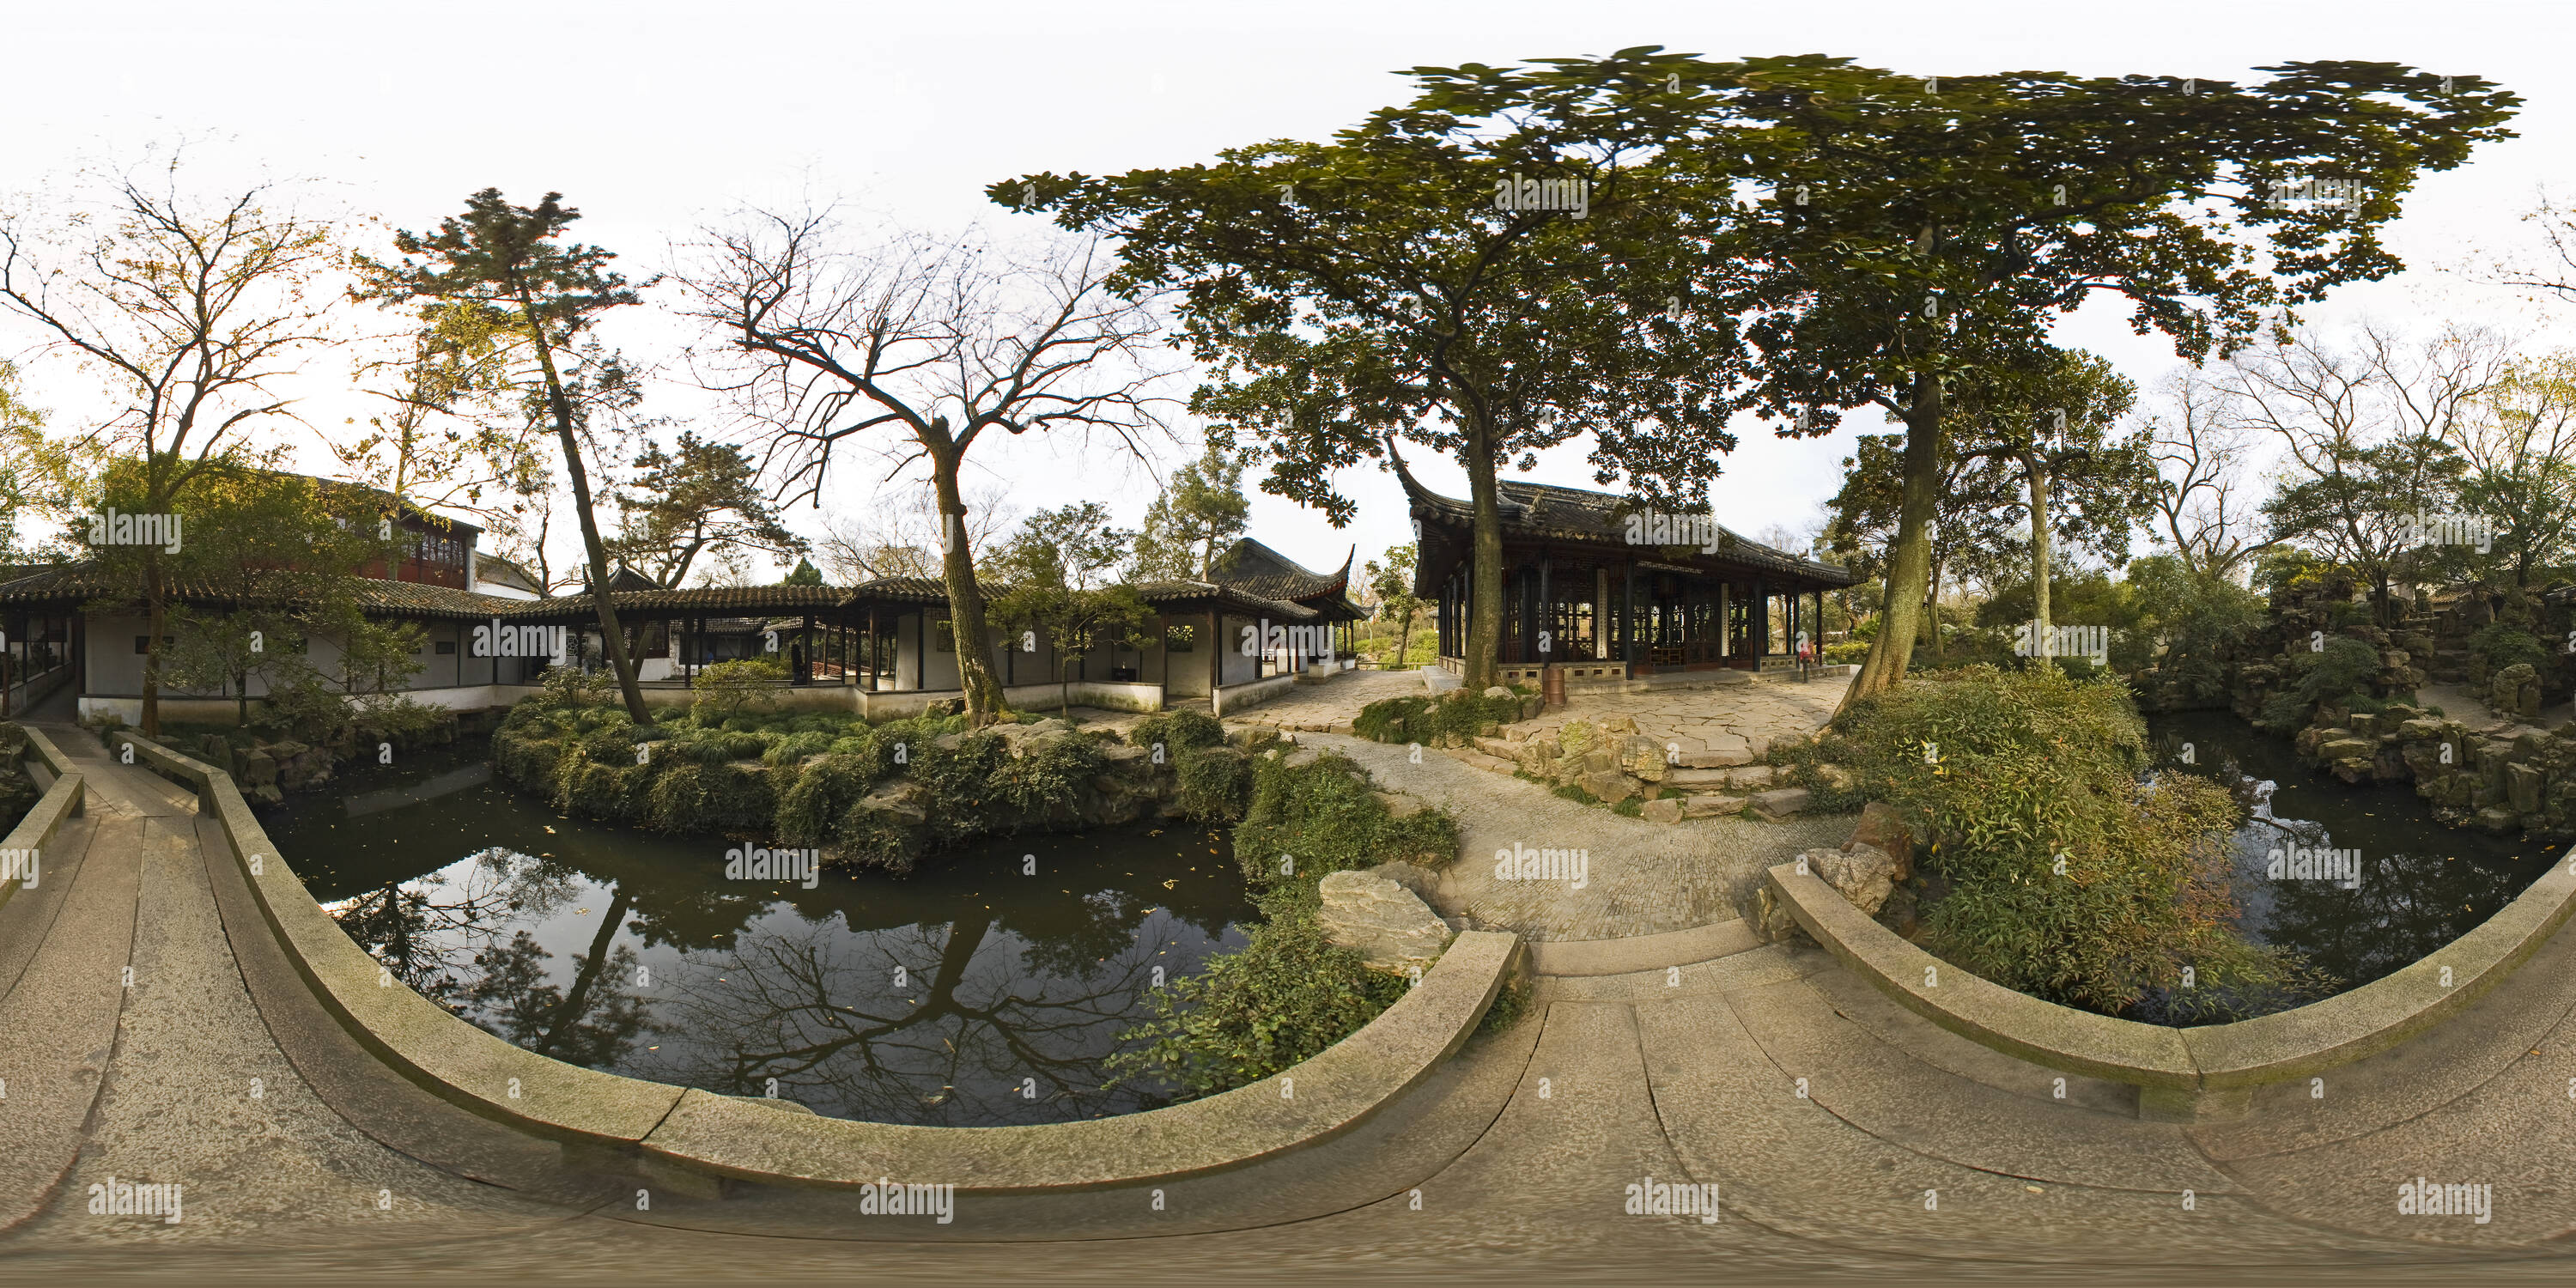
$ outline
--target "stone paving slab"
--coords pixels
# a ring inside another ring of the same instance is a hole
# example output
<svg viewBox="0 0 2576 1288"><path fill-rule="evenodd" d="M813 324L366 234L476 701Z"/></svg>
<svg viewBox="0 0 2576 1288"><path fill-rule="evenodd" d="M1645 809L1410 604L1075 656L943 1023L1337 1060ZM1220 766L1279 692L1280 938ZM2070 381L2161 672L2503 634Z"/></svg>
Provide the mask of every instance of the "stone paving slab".
<svg viewBox="0 0 2576 1288"><path fill-rule="evenodd" d="M1640 735L1679 749L1685 766L1738 765L1760 761L1775 737L1811 735L1829 720L1852 680L1838 676L1805 682L1766 682L1660 692L1570 695L1567 705L1513 726L1514 731L1530 736L1553 731L1576 718L1597 724L1610 716L1633 717Z"/></svg>
<svg viewBox="0 0 2576 1288"><path fill-rule="evenodd" d="M1299 684L1281 696L1240 713L1223 717L1228 724L1259 726L1296 731L1347 731L1347 726L1367 704L1385 699L1427 694L1422 671L1353 670L1338 673L1320 685Z"/></svg>
<svg viewBox="0 0 2576 1288"><path fill-rule="evenodd" d="M1467 916L1476 926L1511 930L1532 941L1607 940L1688 930L1737 919L1763 870L1818 845L1839 845L1851 834L1852 817L1826 816L1770 825L1732 817L1663 824L1621 816L1609 810L1559 797L1537 783L1482 771L1427 748L1416 765L1408 748L1329 734L1300 734L1301 743L1338 750L1369 770L1382 788L1410 793L1450 810L1461 822L1461 858L1442 873L1433 901L1443 916ZM1584 851L1583 888L1570 880L1498 879L1496 852L1519 847Z"/></svg>

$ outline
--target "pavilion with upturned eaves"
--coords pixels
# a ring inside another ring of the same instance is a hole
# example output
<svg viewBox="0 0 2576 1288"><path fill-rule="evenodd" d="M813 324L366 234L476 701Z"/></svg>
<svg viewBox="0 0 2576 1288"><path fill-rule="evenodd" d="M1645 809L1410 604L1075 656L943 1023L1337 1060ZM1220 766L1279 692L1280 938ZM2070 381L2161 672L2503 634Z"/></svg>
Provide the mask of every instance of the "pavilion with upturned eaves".
<svg viewBox="0 0 2576 1288"><path fill-rule="evenodd" d="M1860 577L1845 568L1789 554L1744 538L1705 513L1661 513L1633 497L1508 480L1499 484L1503 585L1498 680L1547 686L1551 683L1608 682L1676 672L1788 667L1802 642L1819 642L1824 594L1857 584ZM1399 458L1395 467L1408 498L1418 546L1415 594L1434 603L1440 665L1462 671L1474 582L1473 506L1468 501L1439 495L1417 481Z"/></svg>

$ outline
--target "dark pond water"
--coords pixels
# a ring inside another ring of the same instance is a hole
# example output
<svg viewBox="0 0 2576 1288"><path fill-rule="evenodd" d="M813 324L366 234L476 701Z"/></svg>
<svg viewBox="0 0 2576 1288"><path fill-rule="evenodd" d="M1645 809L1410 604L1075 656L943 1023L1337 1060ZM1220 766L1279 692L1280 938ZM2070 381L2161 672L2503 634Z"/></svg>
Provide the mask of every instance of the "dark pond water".
<svg viewBox="0 0 2576 1288"><path fill-rule="evenodd" d="M2561 848L2443 826L2408 784L2352 786L2301 765L2287 740L2261 734L2227 712L2194 712L2151 718L2158 768L2211 775L2249 806L2249 820L2236 832L2236 893L2242 912L2240 927L2252 940L2293 948L2351 989L2410 964L2482 923L2535 880ZM2275 879L2267 874L2273 850L2354 851L2348 878ZM2191 765L2181 762L2184 745L2191 747Z"/></svg>
<svg viewBox="0 0 2576 1288"><path fill-rule="evenodd" d="M816 882L728 879L725 838L657 836L565 817L490 780L478 745L393 768L368 767L262 813L271 836L316 897L356 938L424 993L515 1044L589 1067L737 1095L779 1094L831 1116L908 1124L974 1126L1053 1122L1138 1111L1164 1102L1155 1088L1100 1089L1119 1033L1150 1013L1149 992L1159 980L1195 973L1212 951L1240 945L1251 910L1225 834L1200 825L1144 824L1065 835L1025 835L941 856L907 878L823 871Z"/></svg>

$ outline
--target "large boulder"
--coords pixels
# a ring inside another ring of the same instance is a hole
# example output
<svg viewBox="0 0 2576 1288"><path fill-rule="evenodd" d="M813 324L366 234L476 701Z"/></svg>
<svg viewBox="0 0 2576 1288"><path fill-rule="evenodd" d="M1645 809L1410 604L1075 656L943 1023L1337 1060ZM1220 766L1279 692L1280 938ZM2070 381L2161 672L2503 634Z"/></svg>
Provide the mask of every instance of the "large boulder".
<svg viewBox="0 0 2576 1288"><path fill-rule="evenodd" d="M1844 850L1817 848L1806 851L1801 857L1813 873L1833 887L1864 914L1875 916L1884 905L1893 888L1896 866L1890 855L1874 846L1858 845Z"/></svg>
<svg viewBox="0 0 2576 1288"><path fill-rule="evenodd" d="M1751 805L1756 816L1766 821L1780 821L1804 811L1812 801L1811 792L1804 788L1783 788L1756 794L1751 799Z"/></svg>
<svg viewBox="0 0 2576 1288"><path fill-rule="evenodd" d="M1648 821L1671 824L1681 822L1686 812L1685 800L1681 798L1647 800L1641 807L1641 817Z"/></svg>
<svg viewBox="0 0 2576 1288"><path fill-rule="evenodd" d="M1864 846L1875 848L1888 855L1894 866L1894 880L1901 881L1908 879L1912 873L1913 845L1910 831L1896 808L1887 802L1873 801L1865 805L1852 835L1843 848L1847 851Z"/></svg>
<svg viewBox="0 0 2576 1288"><path fill-rule="evenodd" d="M2541 702L2540 684L2536 670L2529 663L2516 663L2495 673L2489 684L2488 705L2499 716L2527 718L2538 716Z"/></svg>
<svg viewBox="0 0 2576 1288"><path fill-rule="evenodd" d="M1585 773L1578 780L1578 784L1584 790L1605 803L1615 805L1639 793L1641 789L1636 780L1613 770Z"/></svg>
<svg viewBox="0 0 2576 1288"><path fill-rule="evenodd" d="M1455 933L1413 891L1393 880L1356 870L1330 873L1321 880L1319 921L1329 942L1359 952L1371 968L1406 974L1413 968L1429 969Z"/></svg>

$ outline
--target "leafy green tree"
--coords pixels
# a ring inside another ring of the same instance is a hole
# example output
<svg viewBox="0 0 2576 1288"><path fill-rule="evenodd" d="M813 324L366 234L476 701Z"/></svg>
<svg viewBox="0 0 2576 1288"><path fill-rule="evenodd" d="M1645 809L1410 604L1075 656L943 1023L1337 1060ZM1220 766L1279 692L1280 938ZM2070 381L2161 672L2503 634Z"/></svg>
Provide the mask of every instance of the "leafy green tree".
<svg viewBox="0 0 2576 1288"><path fill-rule="evenodd" d="M544 462L536 447L537 423L525 417L497 413L519 393L510 369L511 347L490 311L434 300L418 308L415 323L390 355L363 364L358 374L363 388L389 405L353 437L325 437L325 445L340 462L342 476L379 489L425 512L435 507L473 512L489 524L508 514L515 500L546 486Z"/></svg>
<svg viewBox="0 0 2576 1288"><path fill-rule="evenodd" d="M1709 182L1747 181L1758 195L1753 214L1716 229L1703 308L1746 319L1751 404L1789 435L1830 433L1843 410L1874 404L1905 423L1904 501L1887 566L1886 601L1873 649L1843 709L1902 680L1926 595L1931 528L1944 469L1945 388L1978 367L2025 365L2044 352L2052 314L2069 313L2098 291L2128 299L2133 329L2162 331L2189 361L2244 347L2267 314L2315 301L2338 283L2384 277L2402 265L2377 236L2421 172L2455 168L2477 143L2501 138L2520 99L2480 78L2423 73L2388 62L2329 61L2279 64L2253 85L2176 77L2089 77L2033 72L1927 77L1861 67L1839 57L1807 55L1689 65L1677 82L1717 124L1693 136ZM1583 64L1549 64L1542 70L1485 74L1541 82L1597 75ZM2325 178L2332 200L2292 183Z"/></svg>
<svg viewBox="0 0 2576 1288"><path fill-rule="evenodd" d="M1176 468L1167 487L1149 508L1135 541L1133 575L1136 580L1210 580L1215 569L1218 547L1241 535L1247 528L1249 503L1240 486L1245 462L1229 456L1212 438L1200 459Z"/></svg>
<svg viewBox="0 0 2576 1288"><path fill-rule="evenodd" d="M1131 293L1178 290L1186 344L1211 373L1190 403L1237 446L1271 465L1262 489L1321 509L1338 527L1355 507L1334 485L1335 471L1411 442L1454 456L1467 474L1473 511L1474 579L1464 653L1470 690L1492 683L1503 606L1499 473L1508 462L1530 469L1537 453L1590 433L1597 479L1627 477L1638 491L1673 504L1698 499L1728 449L1734 318L1679 306L1705 247L1705 232L1734 201L1721 183L1661 181L1658 158L1701 128L1696 103L1667 89L1692 60L1633 49L1571 69L1514 77L1484 67L1413 69L1418 95L1322 142L1277 141L1223 150L1216 163L1103 176L1039 174L993 183L987 194L1012 210L1051 212L1062 226L1115 236L1126 262L1116 281Z"/></svg>
<svg viewBox="0 0 2576 1288"><path fill-rule="evenodd" d="M1107 574L1125 559L1133 534L1109 526L1107 508L1096 502L1083 502L1031 515L994 559L992 571L1005 588L990 601L993 620L1008 632L1035 631L1055 645L1063 709L1069 709L1071 671L1091 645L1104 640L1118 648L1143 649L1150 641L1141 630L1156 614L1128 585L1106 583Z"/></svg>
<svg viewBox="0 0 2576 1288"><path fill-rule="evenodd" d="M1926 643L1934 660L1947 656L1938 600L1943 587L1955 580L1976 580L2001 574L2007 564L2025 556L2010 518L2017 490L2008 468L1989 457L1968 456L1946 439L1934 511L1924 528ZM1843 484L1829 504L1825 548L1867 578L1884 578L1906 507L1903 435L1860 435L1853 455L1845 458Z"/></svg>
<svg viewBox="0 0 2576 1288"><path fill-rule="evenodd" d="M738 445L702 441L694 433L682 431L672 451L650 442L634 462L638 475L621 495L621 533L607 547L612 558L645 574L657 587L681 586L698 555L713 550L756 551L776 558L807 553L808 542L785 527L779 513L759 485L757 468Z"/></svg>
<svg viewBox="0 0 2576 1288"><path fill-rule="evenodd" d="M44 501L77 528L86 528L79 507L101 502L112 463L133 462L115 488L119 506L130 514L181 520L180 542L130 545L90 544L100 574L132 588L115 600L141 606L147 619L140 731L156 736L172 582L166 562L180 553L194 484L208 471L242 460L274 461L282 447L253 448L262 432L290 417L291 400L280 389L314 353L334 344L331 314L338 301L322 285L340 258L332 225L289 209L284 192L262 184L211 202L181 193L175 160L157 187L134 175L81 186L79 206L49 224L30 214L0 220L0 307L27 319L51 349L85 365L106 383L111 414L42 452Z"/></svg>
<svg viewBox="0 0 2576 1288"><path fill-rule="evenodd" d="M1363 565L1366 581L1377 602L1377 620L1399 623L1399 644L1394 660L1400 665L1408 663L1410 634L1416 618L1427 602L1413 593L1418 548L1412 542L1388 548L1383 565L1376 559Z"/></svg>
<svg viewBox="0 0 2576 1288"><path fill-rule="evenodd" d="M2544 572L2564 568L2576 552L2576 353L2562 352L2514 359L2480 397L2476 414L2453 423L2449 440L2461 453L2465 468L2457 490L2462 506L2492 524L2491 549L2478 553L2480 562L2522 588L2533 588ZM2465 557L2470 547L2456 548Z"/></svg>
<svg viewBox="0 0 2576 1288"><path fill-rule="evenodd" d="M464 214L445 218L434 233L397 232L393 241L403 260L390 264L359 258L367 296L385 300L418 298L477 313L491 336L533 359L534 369L514 376L552 424L570 483L588 562L590 591L607 652L631 718L640 723L651 720L610 596L610 563L600 532L581 443L590 428L592 409L630 406L635 386L620 362L581 341L603 313L638 300L624 278L606 268L613 254L596 246L558 242L579 212L561 204L561 194L548 192L535 207L512 207L495 187L469 196Z"/></svg>
<svg viewBox="0 0 2576 1288"><path fill-rule="evenodd" d="M789 585L821 586L825 584L822 574L809 558L800 557L796 566L780 584Z"/></svg>
<svg viewBox="0 0 2576 1288"><path fill-rule="evenodd" d="M2050 350L2043 361L2026 370L1978 369L1961 382L1950 432L1961 440L1965 454L2017 466L2026 494L2032 623L2041 632L2051 623L2051 552L2062 528L2064 537L2115 563L2125 562L2131 530L2152 511L2158 476L2143 433L2113 439L2109 429L2135 406L2135 385L2096 354Z"/></svg>

